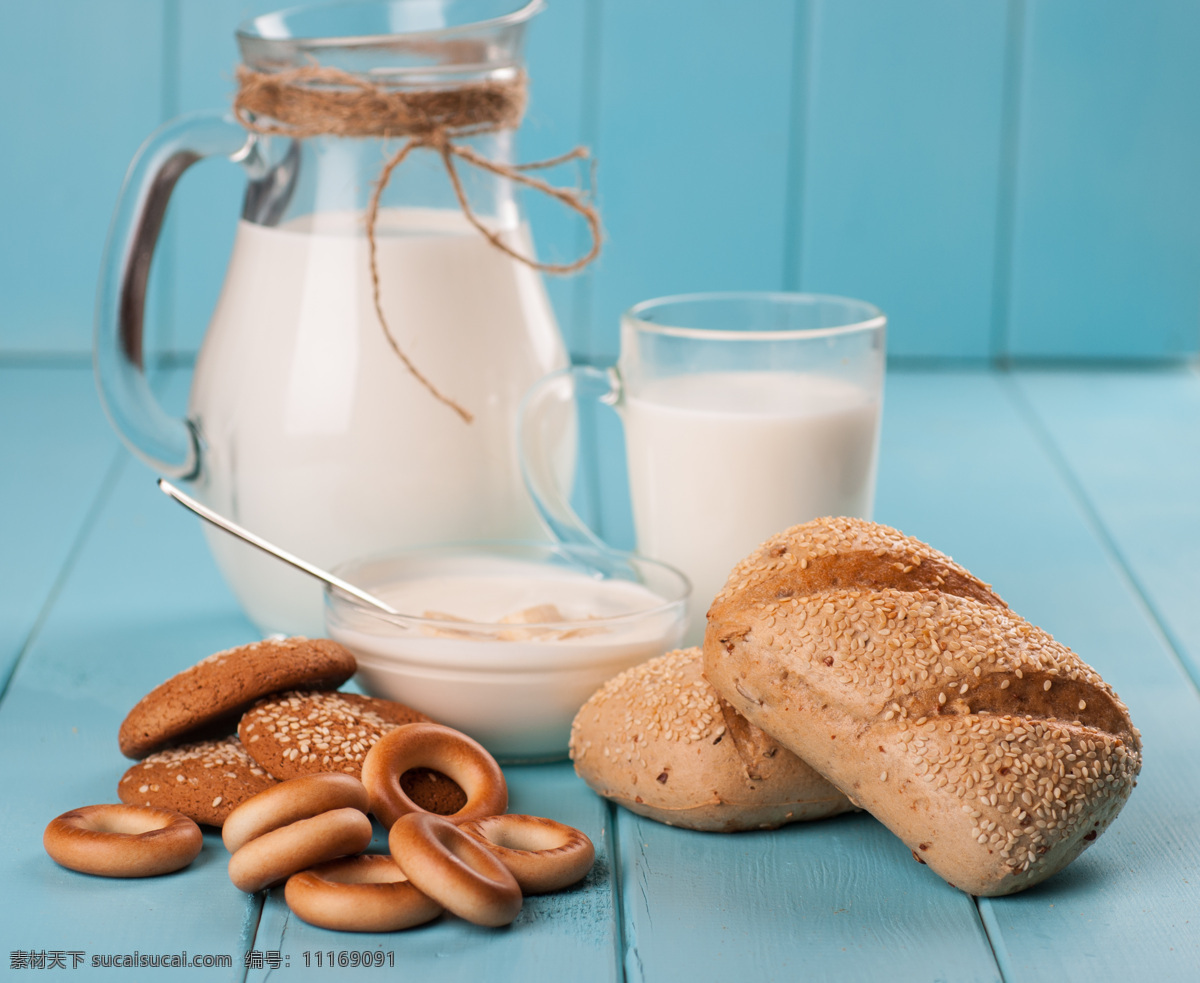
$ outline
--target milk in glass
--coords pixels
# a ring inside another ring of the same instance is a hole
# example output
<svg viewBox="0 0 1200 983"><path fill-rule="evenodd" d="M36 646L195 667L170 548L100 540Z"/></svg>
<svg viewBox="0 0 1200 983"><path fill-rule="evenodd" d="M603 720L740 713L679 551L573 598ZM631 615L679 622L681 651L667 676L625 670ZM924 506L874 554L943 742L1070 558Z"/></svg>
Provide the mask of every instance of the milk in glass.
<svg viewBox="0 0 1200 983"><path fill-rule="evenodd" d="M624 422L632 506L639 553L676 565L694 582L689 645L702 639L706 610L734 565L763 540L795 524L824 515L871 515L880 409L878 396L842 380L803 373L776 371L700 372L649 380L624 397Z"/></svg>

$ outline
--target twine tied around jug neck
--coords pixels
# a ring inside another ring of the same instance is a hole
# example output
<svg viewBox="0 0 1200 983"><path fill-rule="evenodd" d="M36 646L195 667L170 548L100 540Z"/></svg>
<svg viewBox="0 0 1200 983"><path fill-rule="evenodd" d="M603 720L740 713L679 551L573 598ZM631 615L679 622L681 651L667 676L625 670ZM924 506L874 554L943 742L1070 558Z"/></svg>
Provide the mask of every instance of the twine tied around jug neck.
<svg viewBox="0 0 1200 983"><path fill-rule="evenodd" d="M593 262L602 247L599 214L582 189L558 187L528 173L589 156L582 146L557 158L517 165L493 161L458 141L469 137L517 127L523 115L527 97L527 81L523 72L508 79L484 79L436 89L400 89L385 87L339 69L314 65L263 73L240 65L237 71L238 90L234 102L234 114L250 132L300 139L319 136L406 138L405 142L386 160L375 183L366 211L366 231L375 312L388 342L410 373L436 398L470 424L474 415L441 391L416 367L395 339L383 311L377 257L376 230L381 198L394 172L416 148L426 148L439 154L464 217L498 250L541 273L570 274ZM582 216L592 237L589 251L570 263L544 263L515 249L476 215L469 202L458 171L459 161L549 196Z"/></svg>

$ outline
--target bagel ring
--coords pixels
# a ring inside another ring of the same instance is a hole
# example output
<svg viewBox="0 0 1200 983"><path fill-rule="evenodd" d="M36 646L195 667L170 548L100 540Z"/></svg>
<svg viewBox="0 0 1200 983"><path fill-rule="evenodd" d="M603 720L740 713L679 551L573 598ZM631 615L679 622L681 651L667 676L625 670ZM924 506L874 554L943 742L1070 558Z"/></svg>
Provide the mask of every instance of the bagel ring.
<svg viewBox="0 0 1200 983"><path fill-rule="evenodd" d="M393 858L414 885L449 911L475 924L496 927L512 923L522 907L523 898L516 880L500 860L477 840L469 836L457 825L431 812L408 813L396 821L389 834L389 848Z"/></svg>
<svg viewBox="0 0 1200 983"><path fill-rule="evenodd" d="M222 840L231 854L251 840L280 827L336 809L353 808L364 813L368 811L369 799L365 788L359 780L345 773L326 772L307 775L287 780L262 791L239 805L230 812L222 827Z"/></svg>
<svg viewBox="0 0 1200 983"><path fill-rule="evenodd" d="M109 877L143 877L160 875L186 867L200 853L204 839L198 825L192 820L175 811L162 808L121 804L101 804L82 807L67 812L50 821L44 833L43 843L47 853L60 865L80 872Z"/></svg>
<svg viewBox="0 0 1200 983"><path fill-rule="evenodd" d="M362 852L370 842L372 835L371 822L365 814L355 808L343 808L330 811L280 827L253 839L238 849L230 858L228 870L231 881L242 891L253 893L284 881L294 873L336 858Z"/></svg>
<svg viewBox="0 0 1200 983"><path fill-rule="evenodd" d="M442 906L418 890L405 876L391 856L365 854L355 857L332 861L292 875L286 883L284 895L289 908L299 919L316 926L337 931L388 932L409 928L430 921L442 912Z"/></svg>
<svg viewBox="0 0 1200 983"><path fill-rule="evenodd" d="M388 830L402 815L427 812L409 798L400 785L401 776L412 769L422 767L441 772L458 784L468 799L458 812L442 817L456 824L506 812L508 798L507 787L502 771L492 756L473 739L451 728L433 723L414 723L400 726L384 735L368 752L362 766L362 780L369 794L371 811Z"/></svg>
<svg viewBox="0 0 1200 983"><path fill-rule="evenodd" d="M513 875L525 895L557 891L581 880L591 868L596 854L592 841L579 830L547 818L516 814L492 816L462 824L463 831L479 840L501 860Z"/></svg>

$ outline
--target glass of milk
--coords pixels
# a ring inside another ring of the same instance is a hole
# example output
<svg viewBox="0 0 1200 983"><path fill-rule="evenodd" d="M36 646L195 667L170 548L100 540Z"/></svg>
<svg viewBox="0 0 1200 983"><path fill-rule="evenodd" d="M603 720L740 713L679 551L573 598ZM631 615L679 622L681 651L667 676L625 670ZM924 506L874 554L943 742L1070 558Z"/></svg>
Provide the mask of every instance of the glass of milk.
<svg viewBox="0 0 1200 983"><path fill-rule="evenodd" d="M556 438L578 401L598 400L615 408L623 423L637 552L675 565L691 579L695 591L686 643L700 644L707 608L734 564L766 538L793 525L828 514L870 518L873 504L885 361L885 315L869 303L841 297L784 293L710 293L668 297L639 303L622 316L619 359L613 368L573 367L550 374L532 388L523 403L519 441L524 476L541 516L560 540L603 545L572 509L557 476L565 442Z"/></svg>
<svg viewBox="0 0 1200 983"><path fill-rule="evenodd" d="M536 542L482 542L414 548L339 565L337 575L369 591L402 614L388 615L334 588L325 589L326 634L349 649L358 660L358 681L366 692L405 703L438 721L470 734L501 760L547 760L565 757L571 723L580 706L605 682L623 670L678 646L685 630L689 582L669 565L606 549Z"/></svg>

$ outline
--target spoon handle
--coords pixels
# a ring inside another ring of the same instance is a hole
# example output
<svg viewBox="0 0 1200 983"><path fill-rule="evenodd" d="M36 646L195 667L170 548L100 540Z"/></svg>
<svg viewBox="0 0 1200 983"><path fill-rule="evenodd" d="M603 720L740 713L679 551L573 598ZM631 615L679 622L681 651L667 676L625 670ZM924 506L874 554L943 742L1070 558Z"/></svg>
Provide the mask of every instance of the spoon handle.
<svg viewBox="0 0 1200 983"><path fill-rule="evenodd" d="M229 533L312 576L389 614L396 615L401 614L388 604L357 587L291 554L217 513L185 493L163 478L159 478L157 484L164 493L207 521Z"/></svg>

